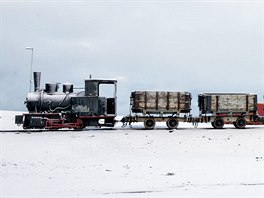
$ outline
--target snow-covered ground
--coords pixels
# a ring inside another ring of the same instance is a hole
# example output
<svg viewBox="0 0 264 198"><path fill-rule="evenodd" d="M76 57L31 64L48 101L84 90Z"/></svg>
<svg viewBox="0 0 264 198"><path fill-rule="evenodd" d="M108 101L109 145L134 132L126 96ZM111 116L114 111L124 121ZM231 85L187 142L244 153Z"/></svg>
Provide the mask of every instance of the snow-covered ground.
<svg viewBox="0 0 264 198"><path fill-rule="evenodd" d="M2 132L11 129L18 129L14 125L14 113L2 111L0 115L1 133L1 197L83 197L172 197L231 198L264 198L264 155L263 150L264 128L260 126L251 127L241 130L236 129L230 125L221 130L215 130L208 124L201 125L197 128L193 128L190 124L180 124L177 130L167 130L162 126L155 130L144 130L142 125L136 125L134 129L127 128L123 129L118 125L113 129L92 129L81 131L31 132Z"/></svg>

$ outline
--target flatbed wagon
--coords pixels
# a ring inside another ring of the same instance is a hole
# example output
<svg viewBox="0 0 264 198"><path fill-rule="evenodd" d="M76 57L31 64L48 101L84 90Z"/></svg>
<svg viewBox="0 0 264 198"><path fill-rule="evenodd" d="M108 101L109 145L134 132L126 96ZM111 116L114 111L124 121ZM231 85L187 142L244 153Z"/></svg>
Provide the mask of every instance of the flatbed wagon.
<svg viewBox="0 0 264 198"><path fill-rule="evenodd" d="M260 105L257 104L257 94L241 93L204 93L198 95L198 104L200 113L198 117L194 117L190 114L191 108L191 94L188 92L152 92L142 91L140 92L132 92L130 100L131 102L131 109L132 113L121 120L124 124L136 122L143 122L146 129L153 129L157 122L166 122L167 127L170 129L174 129L178 127L179 122L186 122L193 123L194 126L198 126L199 123L211 123L215 129L219 129L223 128L225 124L233 124L236 128L241 129L245 128L246 125L260 125L264 123L264 119L258 115ZM171 99L172 96L177 96L175 100ZM168 106L174 107L169 110Z"/></svg>
<svg viewBox="0 0 264 198"><path fill-rule="evenodd" d="M121 121L125 124L128 123L130 124L134 122L143 122L146 129L153 129L157 122L166 122L167 127L171 129L178 127L179 122L185 122L189 121L189 117L187 116L191 110L191 93L187 92L177 92L155 91L136 91L131 93L130 100L130 105L132 114L123 118ZM180 115L185 114L185 117Z"/></svg>
<svg viewBox="0 0 264 198"><path fill-rule="evenodd" d="M245 127L247 123L257 121L258 116L257 115L257 95L248 93L204 93L198 95L198 104L201 118L208 118L204 120L209 120L214 128L219 129L223 128L224 124L228 124L232 123L235 127L240 129Z"/></svg>

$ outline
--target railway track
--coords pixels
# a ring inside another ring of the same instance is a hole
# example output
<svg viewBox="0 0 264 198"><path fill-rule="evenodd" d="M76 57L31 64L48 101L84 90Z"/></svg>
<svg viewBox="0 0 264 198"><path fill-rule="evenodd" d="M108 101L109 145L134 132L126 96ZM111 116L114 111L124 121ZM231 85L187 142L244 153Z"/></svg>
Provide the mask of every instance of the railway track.
<svg viewBox="0 0 264 198"><path fill-rule="evenodd" d="M22 130L0 130L0 134L1 133L5 132L4 133L8 132L19 133L29 133L44 132L56 132L60 131L58 132L74 131L81 131L79 130L74 130L68 129L62 130L64 129L60 130L62 129L58 130L49 130L45 129L41 130L42 129L37 130L31 129L32 130L24 129Z"/></svg>

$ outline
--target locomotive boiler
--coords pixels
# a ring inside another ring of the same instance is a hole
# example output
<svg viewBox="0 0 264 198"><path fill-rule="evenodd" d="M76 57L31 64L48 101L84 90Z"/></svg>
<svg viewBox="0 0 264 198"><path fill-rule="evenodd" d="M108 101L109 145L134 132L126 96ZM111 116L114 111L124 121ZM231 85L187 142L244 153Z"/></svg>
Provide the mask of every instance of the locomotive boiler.
<svg viewBox="0 0 264 198"><path fill-rule="evenodd" d="M39 72L35 72L33 73L34 77L34 92L28 94L25 101L27 108L30 113L44 112L48 112L51 113L65 111L70 110L71 106L71 99L72 97L78 95L75 93L73 93L73 84L69 83L64 83L63 86L63 92L58 92L59 87L59 83L46 83L45 85L45 89L43 90L40 89L40 83L41 73Z"/></svg>

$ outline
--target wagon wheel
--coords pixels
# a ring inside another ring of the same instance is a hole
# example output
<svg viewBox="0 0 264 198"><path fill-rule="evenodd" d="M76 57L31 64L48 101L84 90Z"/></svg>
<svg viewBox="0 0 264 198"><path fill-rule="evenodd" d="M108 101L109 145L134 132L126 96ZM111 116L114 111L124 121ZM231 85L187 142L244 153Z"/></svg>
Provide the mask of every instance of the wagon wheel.
<svg viewBox="0 0 264 198"><path fill-rule="evenodd" d="M234 126L238 129L242 129L245 128L247 122L246 122L245 118L239 118L234 122Z"/></svg>
<svg viewBox="0 0 264 198"><path fill-rule="evenodd" d="M170 118L166 123L166 124L169 129L173 129L177 128L179 123L177 119L173 118Z"/></svg>
<svg viewBox="0 0 264 198"><path fill-rule="evenodd" d="M152 118L146 118L144 122L144 127L147 129L153 129L155 126L155 120Z"/></svg>
<svg viewBox="0 0 264 198"><path fill-rule="evenodd" d="M222 129L224 125L224 120L221 118L217 118L211 123L214 128L217 129Z"/></svg>

